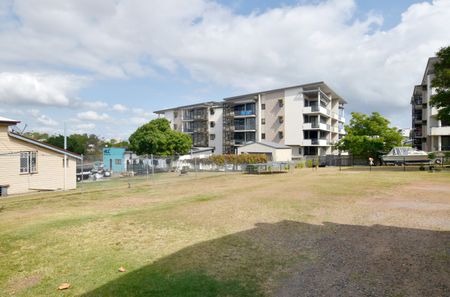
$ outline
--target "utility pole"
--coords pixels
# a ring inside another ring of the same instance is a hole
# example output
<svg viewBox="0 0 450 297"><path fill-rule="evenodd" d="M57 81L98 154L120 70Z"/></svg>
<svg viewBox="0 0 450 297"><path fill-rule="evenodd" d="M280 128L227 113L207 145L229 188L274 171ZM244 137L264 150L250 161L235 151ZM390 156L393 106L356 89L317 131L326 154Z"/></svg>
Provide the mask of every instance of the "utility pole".
<svg viewBox="0 0 450 297"><path fill-rule="evenodd" d="M66 152L67 148L67 138L66 123L64 122L64 156L64 188L63 186L64 191L66 190L67 172L67 156Z"/></svg>

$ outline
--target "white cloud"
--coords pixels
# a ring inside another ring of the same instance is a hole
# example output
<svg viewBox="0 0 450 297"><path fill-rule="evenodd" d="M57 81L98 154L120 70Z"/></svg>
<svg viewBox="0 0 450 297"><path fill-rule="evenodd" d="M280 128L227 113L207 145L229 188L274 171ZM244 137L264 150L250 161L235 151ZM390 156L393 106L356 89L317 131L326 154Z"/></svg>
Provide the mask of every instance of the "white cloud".
<svg viewBox="0 0 450 297"><path fill-rule="evenodd" d="M96 126L94 123L83 123L74 126L74 131L77 133L92 133Z"/></svg>
<svg viewBox="0 0 450 297"><path fill-rule="evenodd" d="M108 107L108 105L106 102L100 101L83 101L79 104L83 107L90 109L103 109Z"/></svg>
<svg viewBox="0 0 450 297"><path fill-rule="evenodd" d="M70 75L60 75L41 73L26 73L2 72L0 75L0 102L5 104L24 105L61 106L66 106L70 105L71 95L82 86L82 78Z"/></svg>
<svg viewBox="0 0 450 297"><path fill-rule="evenodd" d="M137 125L141 125L146 123L150 121L150 119L142 117L131 117L130 120L131 123Z"/></svg>
<svg viewBox="0 0 450 297"><path fill-rule="evenodd" d="M41 113L39 110L35 109L31 109L29 112L31 116L35 119L37 123L46 127L53 127L58 126L58 122L46 115Z"/></svg>
<svg viewBox="0 0 450 297"><path fill-rule="evenodd" d="M124 105L120 104L116 104L114 105L113 105L112 109L119 112L124 112L128 110L128 108Z"/></svg>
<svg viewBox="0 0 450 297"><path fill-rule="evenodd" d="M104 113L98 113L94 111L84 111L86 112L81 112L77 114L78 119L82 120L99 121L105 121L110 119L110 117L108 114Z"/></svg>

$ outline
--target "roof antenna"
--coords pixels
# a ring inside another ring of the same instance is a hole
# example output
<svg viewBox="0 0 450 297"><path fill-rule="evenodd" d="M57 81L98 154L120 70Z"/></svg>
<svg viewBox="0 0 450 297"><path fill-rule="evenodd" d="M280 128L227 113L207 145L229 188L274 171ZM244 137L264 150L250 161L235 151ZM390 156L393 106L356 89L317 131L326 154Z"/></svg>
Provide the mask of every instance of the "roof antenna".
<svg viewBox="0 0 450 297"><path fill-rule="evenodd" d="M25 124L24 127L20 133L19 131L19 134L23 134L25 131L27 127L27 124Z"/></svg>

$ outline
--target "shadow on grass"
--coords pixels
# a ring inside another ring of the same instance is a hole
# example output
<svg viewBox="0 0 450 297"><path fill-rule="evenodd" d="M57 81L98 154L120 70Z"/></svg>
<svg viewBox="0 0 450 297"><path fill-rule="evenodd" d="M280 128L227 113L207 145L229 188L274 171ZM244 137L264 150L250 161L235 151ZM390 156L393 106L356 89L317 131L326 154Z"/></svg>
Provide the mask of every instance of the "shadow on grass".
<svg viewBox="0 0 450 297"><path fill-rule="evenodd" d="M191 246L142 268L129 272L83 295L83 297L100 296L163 296L167 297L184 296L333 296L450 296L450 232L444 232L392 227L379 225L367 226L344 225L332 223L314 225L291 221L283 221L275 224L257 224L255 228Z"/></svg>

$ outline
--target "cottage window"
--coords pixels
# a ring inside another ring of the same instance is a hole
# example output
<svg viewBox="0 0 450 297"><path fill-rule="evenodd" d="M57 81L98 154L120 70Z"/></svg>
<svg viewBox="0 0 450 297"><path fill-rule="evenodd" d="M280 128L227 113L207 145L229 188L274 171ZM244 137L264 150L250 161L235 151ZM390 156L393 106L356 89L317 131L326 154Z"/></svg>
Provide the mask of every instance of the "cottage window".
<svg viewBox="0 0 450 297"><path fill-rule="evenodd" d="M265 118L262 118L261 120L261 124L264 125L265 125Z"/></svg>
<svg viewBox="0 0 450 297"><path fill-rule="evenodd" d="M121 161L123 160L119 159L115 159L115 165L121 165Z"/></svg>
<svg viewBox="0 0 450 297"><path fill-rule="evenodd" d="M282 131L280 131L278 132L278 136L281 140L283 137L284 136Z"/></svg>
<svg viewBox="0 0 450 297"><path fill-rule="evenodd" d="M278 102L278 104L280 108L284 106L284 104L283 99L279 99Z"/></svg>
<svg viewBox="0 0 450 297"><path fill-rule="evenodd" d="M215 140L215 134L210 134L210 140Z"/></svg>
<svg viewBox="0 0 450 297"><path fill-rule="evenodd" d="M36 173L37 171L37 152L21 152L20 155L20 173Z"/></svg>
<svg viewBox="0 0 450 297"><path fill-rule="evenodd" d="M265 110L266 106L265 104L261 104L261 109L264 110Z"/></svg>
<svg viewBox="0 0 450 297"><path fill-rule="evenodd" d="M266 137L265 133L262 133L261 136L262 139L265 139Z"/></svg>
<svg viewBox="0 0 450 297"><path fill-rule="evenodd" d="M28 173L29 171L29 152L24 152L20 153L20 173Z"/></svg>
<svg viewBox="0 0 450 297"><path fill-rule="evenodd" d="M32 173L36 173L37 171L37 152L31 152L30 155L30 168L31 166L30 171Z"/></svg>

